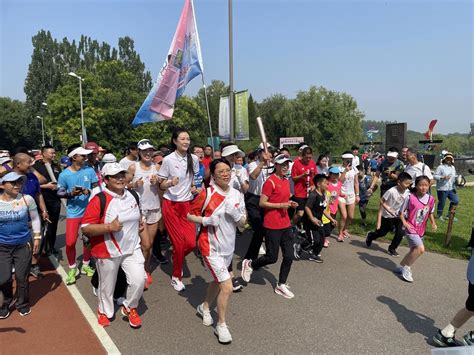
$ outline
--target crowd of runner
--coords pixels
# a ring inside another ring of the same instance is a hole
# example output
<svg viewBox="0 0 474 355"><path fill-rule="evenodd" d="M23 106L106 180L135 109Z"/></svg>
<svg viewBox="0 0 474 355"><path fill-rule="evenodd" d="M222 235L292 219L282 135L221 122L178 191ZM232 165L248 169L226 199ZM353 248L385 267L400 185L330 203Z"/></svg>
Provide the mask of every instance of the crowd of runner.
<svg viewBox="0 0 474 355"><path fill-rule="evenodd" d="M28 277L42 278L38 262L40 255L57 256L56 235L62 204L66 210L66 251L68 266L66 285L74 285L79 274L90 276L98 301L97 315L100 326L109 326L117 303L132 327L141 327L141 318L137 311L139 301L153 282L150 265L152 257L161 265L169 262L162 249L167 239L172 245L172 270L170 285L179 293L187 288L182 279L184 259L194 250L208 271L211 279L205 300L196 308L205 326L215 325L214 331L220 343L230 343L232 339L225 317L231 294L248 285L254 272L263 267L277 262L280 248L282 255L279 277L273 292L289 300L295 296L287 283L294 259L323 264L323 251L332 241L341 243L351 236L351 226L358 206L362 224L366 227L367 205L375 190L380 189L380 206L375 230L367 233L366 244L369 248L376 239L393 232L394 236L387 253L398 258L397 248L405 236L410 249L395 270L406 282L414 282L412 266L424 252L423 239L428 221L435 232L437 228L436 219L442 219L446 199L450 200L449 211L453 212L459 202L455 187L454 156L447 152L433 175L428 166L418 160L416 151L405 147L399 152L397 148L389 148L385 155L364 153L359 158L359 148L354 146L339 157L322 154L317 157L310 146L300 144L297 158L291 159L289 149L261 145L247 155L234 143L224 144L216 151L210 146L193 145L187 130L175 129L169 144L156 147L151 140L144 139L128 145L124 157L120 160L93 142L69 146L64 157L58 158L53 146L44 146L36 156L24 147L0 157L0 289L3 295L0 320L8 317L14 304L22 317L30 313ZM241 266L242 283L232 270L236 236L245 229L251 229L252 236ZM438 332L434 341L442 347L454 344L454 330L460 326L457 319L456 327L450 326ZM466 321L474 312L474 286L470 283L468 301L462 315ZM75 252L79 236L84 246L80 266ZM211 316L213 304L217 304L217 323ZM435 182L437 193L437 209L432 187ZM342 164L332 164L335 158L342 158ZM13 274L16 284L16 298L13 294Z"/></svg>

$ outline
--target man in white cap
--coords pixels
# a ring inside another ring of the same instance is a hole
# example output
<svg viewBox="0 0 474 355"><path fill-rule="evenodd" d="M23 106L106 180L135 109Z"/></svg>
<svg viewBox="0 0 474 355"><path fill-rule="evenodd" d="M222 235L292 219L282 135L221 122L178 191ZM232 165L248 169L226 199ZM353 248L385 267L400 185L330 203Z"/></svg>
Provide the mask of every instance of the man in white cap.
<svg viewBox="0 0 474 355"><path fill-rule="evenodd" d="M452 153L446 152L441 162L441 165L438 166L434 174L434 178L437 182L436 186L438 199L437 212L437 219L443 219L442 215L447 197L450 201L449 211L454 211L459 202L459 199L455 188L456 174L456 170L454 166L454 157Z"/></svg>
<svg viewBox="0 0 474 355"><path fill-rule="evenodd" d="M381 179L381 197L392 187L397 186L398 175L403 171L404 167L403 163L398 159L399 153L397 147L392 147L388 149L386 158L380 165L377 169L372 181L370 188L368 189L368 193L372 194L376 188L376 185L379 179Z"/></svg>
<svg viewBox="0 0 474 355"><path fill-rule="evenodd" d="M66 252L69 265L69 270L67 274L66 285L73 285L76 281L76 276L80 273L85 274L91 278L94 273L94 269L89 265L91 254L89 249L84 244L83 253L83 265L79 272L76 263L76 247L75 247L82 218L88 203L91 190L98 184L98 179L95 171L91 168L84 166L88 156L92 151L84 148L77 144L70 146L67 150L67 154L71 161L71 166L61 172L58 179L58 197L67 199L66 230Z"/></svg>

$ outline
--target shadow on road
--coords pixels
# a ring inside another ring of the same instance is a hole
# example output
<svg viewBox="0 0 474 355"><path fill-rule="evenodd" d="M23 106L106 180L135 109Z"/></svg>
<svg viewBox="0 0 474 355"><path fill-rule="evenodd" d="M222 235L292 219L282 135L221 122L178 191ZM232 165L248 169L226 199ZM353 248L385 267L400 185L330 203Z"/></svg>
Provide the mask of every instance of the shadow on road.
<svg viewBox="0 0 474 355"><path fill-rule="evenodd" d="M365 241L366 240L359 240L351 239L350 244L360 248L373 250L382 252L386 254L388 254L387 251L387 249L385 249L380 246L375 242L373 242L370 248L367 247Z"/></svg>
<svg viewBox="0 0 474 355"><path fill-rule="evenodd" d="M358 255L361 260L367 264L373 267L377 267L380 268L388 270L386 271L394 272L397 266L395 262L390 259L386 257L375 256L364 252L357 252Z"/></svg>
<svg viewBox="0 0 474 355"><path fill-rule="evenodd" d="M55 290L62 282L61 276L54 272L48 272L55 270L47 258L40 258L40 267L43 272L47 272L44 277L39 279L34 279L30 277L30 306L34 306L38 301L44 297L49 293Z"/></svg>
<svg viewBox="0 0 474 355"><path fill-rule="evenodd" d="M424 336L426 341L430 344L431 338L437 332L437 328L434 325L434 320L430 318L425 315L409 309L405 306L401 304L397 301L389 297L385 296L378 296L377 299L380 302L387 305L396 317L398 322L410 333L418 333Z"/></svg>

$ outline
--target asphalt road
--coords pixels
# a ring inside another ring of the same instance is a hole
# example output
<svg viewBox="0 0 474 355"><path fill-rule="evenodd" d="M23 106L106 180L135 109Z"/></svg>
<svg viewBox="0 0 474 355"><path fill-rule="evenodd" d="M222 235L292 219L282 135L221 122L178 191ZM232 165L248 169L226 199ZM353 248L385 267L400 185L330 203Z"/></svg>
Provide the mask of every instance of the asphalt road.
<svg viewBox="0 0 474 355"><path fill-rule="evenodd" d="M155 268L152 274L154 282L144 296L139 308L143 323L142 329L132 329L117 311L116 318L106 330L122 353L216 353L221 352L244 353L393 353L429 353L431 346L430 338L436 333L436 328L444 326L463 305L467 296L466 261L452 259L442 255L425 253L413 267L414 283L403 282L393 271L400 258L393 258L385 252L386 244L374 242L371 249L366 248L363 238L354 237L341 244L332 239L330 247L323 250L324 264L315 264L308 261L294 262L288 281L295 296L291 301L273 293L279 269L279 263L254 273L254 277L241 293L232 294L227 320L234 342L226 346L218 344L211 328L203 326L195 311L196 306L201 303L205 295L209 276L193 253L188 256L184 275L185 291L178 294L170 285L171 264ZM76 283L93 311L97 308L97 300L92 293L89 279L83 275ZM241 256L250 239L249 234L239 235L234 267L240 277ZM464 334L472 323L457 333ZM401 247L399 251L403 255L409 249ZM64 237L58 237L58 243L64 243ZM59 233L65 232L62 224Z"/></svg>

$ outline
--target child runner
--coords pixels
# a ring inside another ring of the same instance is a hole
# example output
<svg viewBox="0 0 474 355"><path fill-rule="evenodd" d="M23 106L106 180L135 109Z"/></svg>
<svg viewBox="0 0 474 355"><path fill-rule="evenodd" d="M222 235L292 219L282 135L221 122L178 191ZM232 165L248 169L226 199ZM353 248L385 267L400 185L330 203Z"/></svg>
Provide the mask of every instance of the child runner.
<svg viewBox="0 0 474 355"><path fill-rule="evenodd" d="M423 237L425 233L427 220L430 219L433 232L436 232L437 226L433 215L435 202L433 197L428 194L430 186L430 179L426 176L422 175L417 177L415 181L415 191L410 194L407 198L400 214L400 218L406 230L405 232L410 248L409 253L404 257L396 271L402 275L402 278L408 282L413 282L411 267L415 262L424 252Z"/></svg>
<svg viewBox="0 0 474 355"><path fill-rule="evenodd" d="M342 194L342 183L343 182L339 181L340 169L339 167L330 167L328 171L329 175L328 180L328 185L327 190L330 195L329 202L329 209L331 217L335 220L339 206L339 198ZM328 238L333 230L326 226L326 239L325 237L324 247L329 247L329 242ZM323 223L326 224L330 221L323 217ZM332 227L333 228L337 225L337 221Z"/></svg>
<svg viewBox="0 0 474 355"><path fill-rule="evenodd" d="M412 183L411 176L408 174L403 172L398 175L397 186L390 188L383 196L380 203L381 215L381 226L374 232L368 232L366 238L366 244L369 248L373 241L380 237L384 236L389 232L394 231L394 236L392 242L388 248L388 253L395 257L399 255L396 250L402 240L404 234L403 225L400 216L400 211L410 193L408 189Z"/></svg>
<svg viewBox="0 0 474 355"><path fill-rule="evenodd" d="M343 242L345 238L351 237L350 236L348 229L354 217L355 206L359 201L359 187L357 169L352 164L354 157L352 153L347 151L343 153L342 157L343 161L343 170L339 180L343 183L341 191L342 195L339 199L340 203L339 205L341 212L341 218L339 228L338 242Z"/></svg>
<svg viewBox="0 0 474 355"><path fill-rule="evenodd" d="M290 271L293 260L293 245L291 231L291 223L288 214L288 207L297 208L297 203L290 200L290 186L286 176L288 170L290 159L281 154L274 158L275 169L275 173L264 183L260 200L260 206L265 209L264 214L264 219L266 254L255 261L244 259L242 265L242 277L244 281L249 282L253 271L267 265L275 263L278 259L279 248L281 247L283 255L283 260L280 269L279 280L274 292L286 298L290 299L295 296L289 289L286 283L288 275Z"/></svg>
<svg viewBox="0 0 474 355"><path fill-rule="evenodd" d="M58 179L58 188L57 195L61 198L67 198L66 227L66 252L69 265L66 281L67 286L76 283L76 277L80 272L90 277L92 277L95 271L89 264L91 255L90 249L84 245L83 250L83 264L80 270L76 267L76 244L83 214L84 214L88 203L91 190L98 184L98 179L95 171L91 168L84 166L87 157L92 151L83 148L78 144L69 147L67 151L72 164L71 166L61 172Z"/></svg>
<svg viewBox="0 0 474 355"><path fill-rule="evenodd" d="M225 320L228 301L233 290L232 278L228 268L232 262L235 246L236 226L246 224L245 204L242 195L235 189L229 186L231 179L231 167L229 162L222 158L214 161L210 164L210 172L214 182L212 186L201 192L191 205L191 212L188 216L188 220L203 226L201 230L198 244L204 261L214 281L209 284L205 301L197 307L197 313L202 317L204 326L211 326L214 322L211 315L211 306L217 298L218 320L215 333L220 343L227 344L231 342L232 338Z"/></svg>
<svg viewBox="0 0 474 355"><path fill-rule="evenodd" d="M366 219L367 215L366 210L367 205L369 201L370 195L367 190L371 187L371 179L370 175L365 175L365 170L362 165L357 165L358 172L359 186L359 190L360 200L358 204L359 206L359 210L361 217L361 226L367 226Z"/></svg>
<svg viewBox="0 0 474 355"><path fill-rule="evenodd" d="M305 249L305 244L312 246L312 253L309 254L308 260L313 261L321 264L323 261L320 256L324 244L325 236L324 226L322 220L324 215L330 222L334 220L327 210L328 200L326 195L326 191L328 183L327 176L323 174L318 174L313 179L315 190L311 192L305 206L306 222L306 235L310 237L310 242L307 238L301 245L301 248ZM295 258L299 259L299 253L297 252L298 246L295 249Z"/></svg>
<svg viewBox="0 0 474 355"><path fill-rule="evenodd" d="M176 291L183 291L185 287L182 281L182 272L185 256L194 250L196 242L196 230L194 224L187 220L187 215L190 211L190 204L197 187L193 187L194 174L199 171L199 160L197 156L191 154L189 151L191 140L189 134L185 129L174 129L171 140L172 152L164 158L162 165L158 173L159 177L163 180L160 185L161 189L165 190L163 197L163 212L164 222L170 238L173 248L172 254L173 262L173 270L171 280L171 284Z"/></svg>

